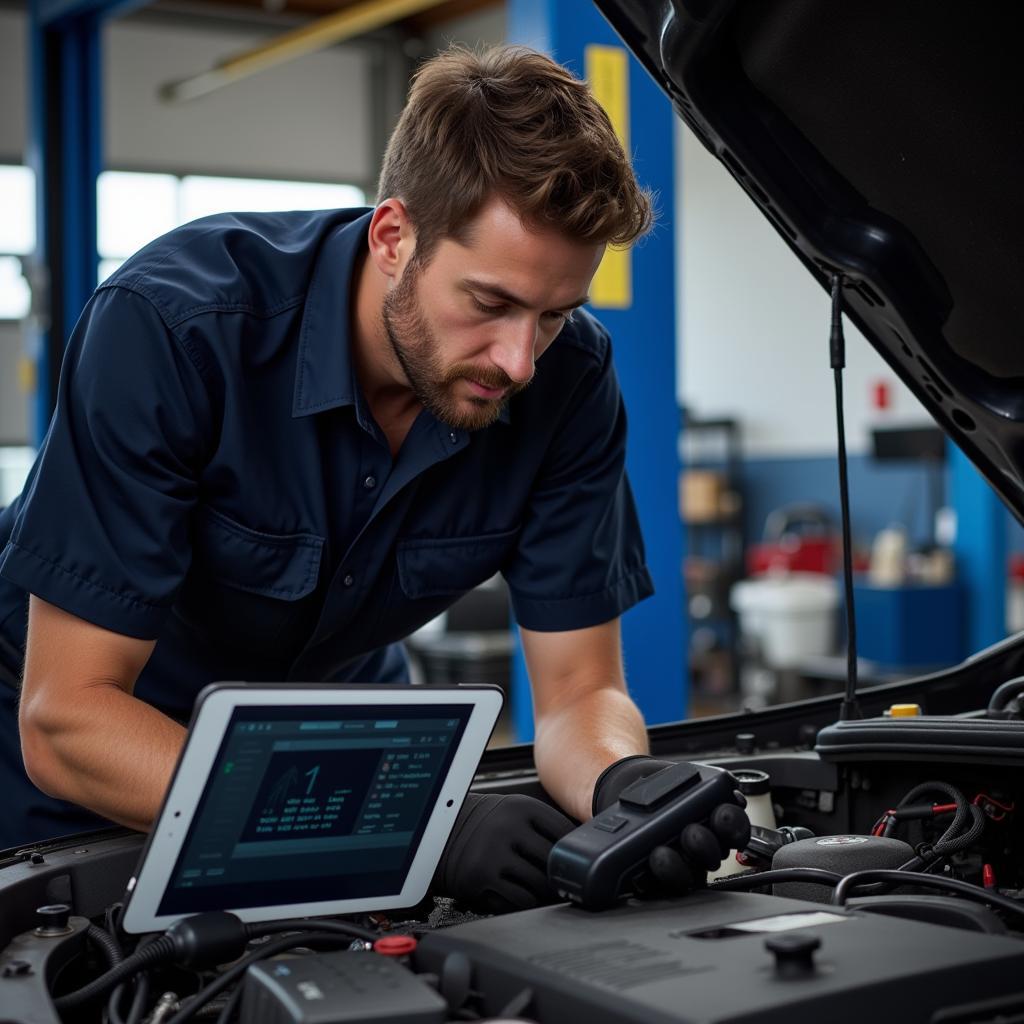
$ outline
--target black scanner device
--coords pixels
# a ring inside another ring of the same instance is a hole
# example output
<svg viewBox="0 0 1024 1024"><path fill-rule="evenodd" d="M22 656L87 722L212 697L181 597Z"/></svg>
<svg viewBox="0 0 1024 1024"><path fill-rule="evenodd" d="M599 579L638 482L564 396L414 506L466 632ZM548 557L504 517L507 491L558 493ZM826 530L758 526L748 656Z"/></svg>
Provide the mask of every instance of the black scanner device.
<svg viewBox="0 0 1024 1024"><path fill-rule="evenodd" d="M633 891L636 882L645 871L650 853L658 846L678 841L684 827L705 821L720 804L733 804L741 807L746 803L733 776L724 769L682 761L631 784L621 792L617 801L555 843L548 858L548 878L559 896L588 910L598 910L611 906L618 898Z"/></svg>

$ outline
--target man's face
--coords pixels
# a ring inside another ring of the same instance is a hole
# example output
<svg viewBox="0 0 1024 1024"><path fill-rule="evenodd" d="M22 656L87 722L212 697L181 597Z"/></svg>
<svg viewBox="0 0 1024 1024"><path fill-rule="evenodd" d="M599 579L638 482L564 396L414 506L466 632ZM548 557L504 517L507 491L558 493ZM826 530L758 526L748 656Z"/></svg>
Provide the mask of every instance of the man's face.
<svg viewBox="0 0 1024 1024"><path fill-rule="evenodd" d="M580 244L553 230L524 227L517 215L498 199L493 201L473 220L463 241L444 239L437 244L425 268L413 257L384 300L382 314L386 333L405 378L421 404L439 419L459 429L477 430L492 424L510 398L529 384L536 360L552 343L575 308L584 302L604 246Z"/></svg>

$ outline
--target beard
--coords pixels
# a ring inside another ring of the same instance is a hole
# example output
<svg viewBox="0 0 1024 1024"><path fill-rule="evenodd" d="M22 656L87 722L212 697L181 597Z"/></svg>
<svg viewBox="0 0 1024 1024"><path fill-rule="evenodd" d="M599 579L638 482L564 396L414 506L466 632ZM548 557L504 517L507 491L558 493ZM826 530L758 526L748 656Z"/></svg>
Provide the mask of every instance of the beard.
<svg viewBox="0 0 1024 1024"><path fill-rule="evenodd" d="M382 308L383 324L392 349L417 399L437 420L457 429L475 431L488 427L495 421L513 396L527 386L529 382L514 382L503 370L493 366L480 367L470 363L456 363L446 367L441 356L441 345L428 323L418 300L416 285L422 269L414 257L393 289L385 295ZM500 398L491 399L474 395L457 396L456 389L458 381L472 380L488 388L506 389Z"/></svg>

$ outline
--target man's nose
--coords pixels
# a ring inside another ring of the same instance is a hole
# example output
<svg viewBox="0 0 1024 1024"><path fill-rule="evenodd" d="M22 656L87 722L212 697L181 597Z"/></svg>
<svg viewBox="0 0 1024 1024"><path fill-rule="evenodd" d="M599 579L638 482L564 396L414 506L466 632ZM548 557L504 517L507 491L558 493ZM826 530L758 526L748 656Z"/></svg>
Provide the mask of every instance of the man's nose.
<svg viewBox="0 0 1024 1024"><path fill-rule="evenodd" d="M538 341L539 327L537 320L531 315L512 318L503 325L499 336L492 345L490 356L493 363L504 372L515 383L525 383L532 378L534 371L535 353Z"/></svg>

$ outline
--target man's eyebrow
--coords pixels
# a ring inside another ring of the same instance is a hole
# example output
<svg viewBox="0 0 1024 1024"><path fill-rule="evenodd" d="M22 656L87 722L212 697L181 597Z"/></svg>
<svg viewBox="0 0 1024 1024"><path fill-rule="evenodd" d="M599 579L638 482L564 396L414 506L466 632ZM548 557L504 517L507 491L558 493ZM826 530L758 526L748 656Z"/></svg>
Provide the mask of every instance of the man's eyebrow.
<svg viewBox="0 0 1024 1024"><path fill-rule="evenodd" d="M515 306L523 308L531 308L531 304L525 300L515 295L499 285L472 278L466 278L460 283L465 290L480 291ZM559 309L575 309L590 301L589 294L570 303L557 307Z"/></svg>

